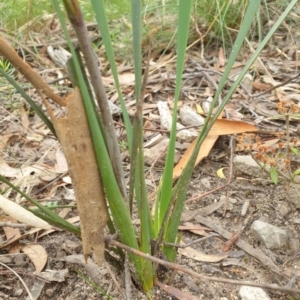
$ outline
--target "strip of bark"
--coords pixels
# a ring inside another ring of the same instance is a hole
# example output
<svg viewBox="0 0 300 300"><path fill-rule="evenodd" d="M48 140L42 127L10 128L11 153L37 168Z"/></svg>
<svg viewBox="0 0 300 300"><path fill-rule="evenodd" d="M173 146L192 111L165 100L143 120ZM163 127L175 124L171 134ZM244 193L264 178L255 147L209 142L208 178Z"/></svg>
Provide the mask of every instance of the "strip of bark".
<svg viewBox="0 0 300 300"><path fill-rule="evenodd" d="M122 163L120 154L120 150L112 116L110 112L108 101L100 70L99 70L97 58L93 50L91 42L88 33L81 11L76 11L76 17L72 18L69 16L71 23L77 36L79 45L84 57L89 74L91 83L93 88L100 111L100 117L103 123L104 130L109 154L115 175L122 195L124 199L127 199L126 192L123 169L122 168Z"/></svg>
<svg viewBox="0 0 300 300"><path fill-rule="evenodd" d="M77 88L71 95L66 98L68 112L68 116L60 119L56 119L49 105L43 98L43 100L53 123L64 152L69 168L69 172L72 182L76 198L80 219L84 257L87 259L88 254L94 253L97 264L101 265L104 260L104 231L108 217L108 211L102 183L98 167L88 123L80 93Z"/></svg>

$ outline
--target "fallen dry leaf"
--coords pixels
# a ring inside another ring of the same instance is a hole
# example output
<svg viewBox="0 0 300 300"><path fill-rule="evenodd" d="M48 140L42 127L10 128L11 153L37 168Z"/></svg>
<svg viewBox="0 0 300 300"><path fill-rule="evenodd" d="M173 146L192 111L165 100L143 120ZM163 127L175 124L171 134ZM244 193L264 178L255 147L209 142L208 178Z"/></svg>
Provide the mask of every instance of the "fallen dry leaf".
<svg viewBox="0 0 300 300"><path fill-rule="evenodd" d="M3 162L0 162L1 175L7 177L21 179L24 183L25 179L30 179L31 183L35 180L36 183L40 183L40 181L39 177L43 180L47 181L51 181L57 177L57 173L48 168L44 165L36 164L35 165L16 168L10 167L7 163Z"/></svg>
<svg viewBox="0 0 300 300"><path fill-rule="evenodd" d="M3 227L4 232L5 234L6 240L12 240L10 239L21 237L21 234L19 228L5 227ZM2 222L9 223L17 223L17 220L9 216L0 215L0 221Z"/></svg>
<svg viewBox="0 0 300 300"><path fill-rule="evenodd" d="M219 50L219 65L220 67L224 67L226 63L226 60L224 56L224 52L222 47L220 47Z"/></svg>
<svg viewBox="0 0 300 300"><path fill-rule="evenodd" d="M223 119L217 119L215 123L211 129L208 134L208 136L213 135L223 135L236 134L240 133L257 131L257 127L254 125L242 121Z"/></svg>
<svg viewBox="0 0 300 300"><path fill-rule="evenodd" d="M123 73L118 75L120 85L133 85L135 81L135 77L134 73ZM102 78L105 85L106 84L115 83L114 79L111 75L111 77L104 77Z"/></svg>
<svg viewBox="0 0 300 300"><path fill-rule="evenodd" d="M65 281L66 277L67 276L69 271L68 269L56 270L46 269L45 271L38 274L38 278L41 278L47 281L49 281L53 282L53 281L57 282L61 282Z"/></svg>
<svg viewBox="0 0 300 300"><path fill-rule="evenodd" d="M261 82L257 80L258 81L254 81L252 84L253 88L256 90L260 91L264 91L269 89L273 86L272 85L264 83Z"/></svg>
<svg viewBox="0 0 300 300"><path fill-rule="evenodd" d="M60 150L62 149L58 149L55 154L56 158L55 171L59 173L63 173L68 171L68 167L66 159L63 152Z"/></svg>
<svg viewBox="0 0 300 300"><path fill-rule="evenodd" d="M194 148L196 144L196 140L195 139L186 151L176 166L174 167L173 172L173 179L177 179L181 174L189 159L192 154ZM203 142L200 148L195 165L197 165L203 158L207 156L218 138L218 136L208 136Z"/></svg>
<svg viewBox="0 0 300 300"><path fill-rule="evenodd" d="M77 216L67 219L68 222L72 224L79 222L80 220L79 216ZM50 230L44 231L43 233L39 234L39 238L43 237L44 236L49 235L51 233L56 231L56 229L52 229ZM64 216L61 216L61 213L60 216L62 217Z"/></svg>
<svg viewBox="0 0 300 300"><path fill-rule="evenodd" d="M227 167L223 167L217 170L217 175L219 178L226 179L226 177L223 171L225 169L229 169Z"/></svg>
<svg viewBox="0 0 300 300"><path fill-rule="evenodd" d="M38 232L42 230L39 228L34 228L32 229L27 231L27 232L20 236L16 236L11 238L4 243L3 246L1 243L0 245L0 249L3 249L8 247L9 246L13 245L16 241L26 238L26 237ZM67 219L68 222L72 224L79 222L79 216L77 216ZM54 228L50 230L47 230L38 236L41 237L47 235L57 230Z"/></svg>
<svg viewBox="0 0 300 300"><path fill-rule="evenodd" d="M204 227L200 225L194 225L188 222L185 226L179 226L178 229L181 230L187 230L195 234L202 236L209 236L209 234L205 231L211 231L211 229L206 227Z"/></svg>
<svg viewBox="0 0 300 300"><path fill-rule="evenodd" d="M36 272L41 272L47 262L48 256L46 250L40 245L26 245L21 248L21 249L30 259L33 263L36 269Z"/></svg>
<svg viewBox="0 0 300 300"><path fill-rule="evenodd" d="M96 265L94 261L90 258L89 257L86 261L84 258L81 254L76 254L78 255L71 255L60 258L59 261L64 261L70 263L79 264L84 267L87 271L88 275L94 280L95 280L101 276L105 275L107 272L108 271Z"/></svg>
<svg viewBox="0 0 300 300"><path fill-rule="evenodd" d="M27 132L29 124L30 123L29 120L28 116L25 110L24 106L21 106L19 109L20 116L22 125L25 132Z"/></svg>
<svg viewBox="0 0 300 300"><path fill-rule="evenodd" d="M234 121L222 119L218 119L215 123L200 147L198 155L196 161L195 166L205 157L208 155L213 146L220 135L236 134L239 133L257 131L256 126L240 121ZM173 179L177 179L181 174L183 170L190 158L195 147L197 140L195 139L186 151L178 163L173 170Z"/></svg>
<svg viewBox="0 0 300 300"><path fill-rule="evenodd" d="M21 206L10 200L1 195L0 196L0 207L5 213L19 221L19 222L27 224L32 226L35 227L43 229L50 229L53 227L43 220L39 218L32 213Z"/></svg>
<svg viewBox="0 0 300 300"><path fill-rule="evenodd" d="M162 283L158 281L156 281L156 285L160 287L160 288L168 293L174 297L181 300L197 300L198 298L187 293L172 286L167 285Z"/></svg>
<svg viewBox="0 0 300 300"><path fill-rule="evenodd" d="M13 139L18 137L20 135L15 133L11 133L9 134L8 134L0 136L0 150L4 149L6 148L9 141Z"/></svg>
<svg viewBox="0 0 300 300"><path fill-rule="evenodd" d="M222 253L215 255L208 255L194 249L190 247L185 247L187 248L183 248L179 249L179 253L189 258L193 259L197 261L206 262L218 262L228 257L228 253ZM180 245L184 245L185 244L181 241Z"/></svg>

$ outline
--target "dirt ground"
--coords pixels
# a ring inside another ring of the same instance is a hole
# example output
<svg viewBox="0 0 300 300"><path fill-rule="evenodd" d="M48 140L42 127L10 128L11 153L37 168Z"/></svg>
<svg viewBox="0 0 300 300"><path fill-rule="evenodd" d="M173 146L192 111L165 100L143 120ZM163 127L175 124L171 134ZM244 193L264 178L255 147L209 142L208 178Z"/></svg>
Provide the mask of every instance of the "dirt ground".
<svg viewBox="0 0 300 300"><path fill-rule="evenodd" d="M281 286L300 289L299 230L300 222L299 210L290 200L287 194L291 183L281 178L278 184L274 184L262 169L255 176L237 168L232 160L238 155L249 155L249 148L242 151L231 142L238 143L237 135L225 135L221 134L208 155L195 169L191 180L181 225L182 241L186 244L213 233L217 234L180 251L176 262L202 275L259 283L274 284ZM76 236L63 231L43 232L25 228L9 228L4 226L0 230L0 299L29 299L21 279L37 299L69 300L96 299L124 299L125 292L124 273L121 266L111 253L107 251L107 263L100 268L90 263L88 268L83 259L81 241ZM65 219L74 218L74 224L79 224L74 195L60 146L28 107L19 95L7 87L0 91L0 136L2 143L0 173L11 180L24 191L44 204L52 203L73 206L57 209ZM292 116L289 130L283 119L278 118L278 102L283 101L288 107L293 101L298 107L299 95L299 76L292 79L283 86L272 90L271 77L277 85L297 74L299 62L297 48L289 41L275 36L273 44L269 45L251 71L251 90L240 86L227 106L227 118L257 125L259 131L255 134L263 144L278 137L277 132L283 132L285 136L275 141L275 152L266 152L268 157L280 151L278 144L281 140L286 144L286 130L295 140L295 148L298 147L298 116ZM198 46L188 52L181 102L192 107L204 105L215 90L213 82L218 84L223 69L218 60L218 51L206 48L204 58L200 58ZM162 286L155 286L151 292L152 299L211 299L234 300L240 299L239 292L240 286L197 279L183 273L162 268L159 281L177 289L170 293ZM162 67L158 60L153 62L153 72L149 78L145 98L144 117L149 131L145 130L145 143L162 130L157 104L160 100L167 102L171 109L174 90L174 61ZM271 250L253 236L250 227L254 220L261 220L287 231L289 239L285 246ZM35 60L28 59L30 63L48 83L67 73L55 65L46 54L44 45L39 45L40 57L52 67L46 69ZM162 158L147 166L145 175L149 193L149 202L153 204L153 193L162 173ZM130 116L134 114L133 96L134 85L129 79L133 72L132 66L127 65L122 72L122 86ZM114 118L121 146L125 173L128 178L128 157L122 118L117 114ZM300 299L300 295L266 289L270 299ZM72 88L67 78L51 85L56 92L66 96ZM7 198L25 205L24 199L1 184L0 188ZM149 299L140 291L132 284L132 299ZM178 140L177 149L182 156L191 142ZM109 97L117 104L116 91L110 82L107 87ZM251 52L245 48L237 63L244 65ZM233 241L226 252L223 245L230 239L228 235L239 234L239 239ZM38 95L29 86L27 92L38 104L42 105ZM43 256L47 261L40 274L36 272L41 263L38 259ZM64 109L53 105L56 115L65 115ZM0 222L10 222L14 220L2 214ZM170 52L167 57L160 57L164 62L175 54ZM103 76L111 80L110 72L104 72ZM292 160L297 166L299 160L296 154ZM259 152L257 147L251 150L254 156ZM282 55L275 51L275 46L282 51ZM102 65L105 70L108 62L103 61ZM32 166L40 171L27 169ZM30 256L30 251L36 253L34 257ZM197 251L196 257L190 248ZM224 176L220 175L219 170L223 170ZM236 74L241 69L237 65ZM19 81L25 82L21 75ZM19 240L13 240L17 234ZM230 78L234 79L234 71Z"/></svg>

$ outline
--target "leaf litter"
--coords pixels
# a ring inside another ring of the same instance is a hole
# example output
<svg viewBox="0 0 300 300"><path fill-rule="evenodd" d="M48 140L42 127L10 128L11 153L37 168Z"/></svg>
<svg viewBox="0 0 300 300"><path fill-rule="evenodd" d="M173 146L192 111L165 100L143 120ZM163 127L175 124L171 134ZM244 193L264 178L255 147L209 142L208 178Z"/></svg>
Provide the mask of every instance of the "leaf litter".
<svg viewBox="0 0 300 300"><path fill-rule="evenodd" d="M178 262L199 273L210 274L217 272L219 276L244 280L273 283L288 285L300 265L297 255L299 248L299 215L286 196L287 182L276 186L269 180L256 178L234 169L231 182L217 176L217 171L230 165L228 135L251 132L261 136L263 145L278 144L277 132L285 131L285 124L279 116L275 105L278 100L288 103L299 101L299 85L297 47L275 35L276 47L269 45L261 55L260 59L252 66L251 73L236 91L224 112L202 145L187 197L199 199L188 203L181 221L189 221L188 226L204 226L220 234L218 238L210 239L185 249L186 256L179 256ZM1 174L10 179L26 193L33 195L45 204L56 201L61 204L72 203L67 190L73 190L69 180L58 177L67 171L60 145L56 143L51 134L42 124L39 118L31 112L17 93L5 89L1 98L1 133L0 137L1 165ZM32 253L38 253L33 247L40 245L46 252L52 272L68 269L69 273L76 274L76 260L67 260L68 255L82 255L81 242L76 238L65 233L53 230L34 236L41 230L6 227L1 249L4 253L29 251L33 265L27 261L25 266L19 267L19 271L32 275L35 269L39 271L43 269ZM207 48L203 59L195 46L188 51L181 94L181 106L188 105L195 113L206 113L226 62L225 55L220 49ZM149 78L145 94L145 105L143 114L145 119L145 143L150 150L156 143L148 144L159 133L164 138L168 138L169 127L163 127L164 122L159 112L158 104L161 100L171 116L174 112L172 104L175 82L175 67L174 52L170 51L151 60ZM43 32L34 32L40 38L34 40L39 53L27 61L42 74L47 81L53 81L53 88L62 98L70 92L68 79L62 79L67 73L48 57L43 49L47 43L44 34L52 33L52 47L66 47L58 25L51 27L47 21ZM183 286L182 275L177 275L173 281L164 287L159 283L160 288L178 298L183 297L190 299L211 297L211 289L213 285L215 299L237 299L238 288L218 283L201 283L201 289L196 291L191 286L200 284L197 279L190 278L191 283ZM249 229L252 221L262 219L288 231L292 238L285 248L270 251L253 237ZM76 290L67 277L62 277L62 283L49 283L41 287L40 296L55 299L74 292L74 299L83 299L78 289L86 286L91 300L95 292L83 281L75 276ZM124 61L118 67L122 89L130 115L134 115L134 78L131 64ZM178 178L191 152L193 141L179 138L176 145L181 159L174 169L174 179ZM107 62L102 54L100 60L108 94L113 103L118 105L117 96ZM149 164L148 181L149 190L158 185L162 167L155 158ZM228 86L234 80L252 50L246 47L228 80ZM191 228L189 233L186 229L182 236L185 243L197 239L197 234L206 235L206 230ZM115 115L114 119L120 141L124 140L124 126L120 115ZM239 239L232 242L218 262L216 256L235 232L239 234ZM1 184L1 188L9 199L26 205L25 201ZM99 285L108 289L112 281L105 271ZM64 217L78 221L76 209L69 209ZM65 110L51 103L55 116L65 116ZM39 96L29 87L28 94L45 109ZM298 120L291 118L290 134L296 135ZM198 132L202 127L183 125L178 132L192 129ZM270 292L272 299L287 299L283 293ZM229 258L242 250L245 255L237 256L237 261L226 264ZM235 200L224 213L224 206L229 196ZM211 186L207 187L200 183L203 175L209 179ZM32 44L23 47L31 55ZM143 295L136 291L136 299L143 299ZM234 147L234 155L244 151ZM187 293L183 295L178 292L183 287ZM115 266L112 271L123 276ZM111 295L118 298L117 292L110 291ZM292 287L300 287L297 279ZM266 131L272 139L264 138ZM214 262L204 260L209 256ZM80 263L82 270L86 268L84 264ZM19 80L25 81L19 74ZM184 122L181 116L178 122ZM10 292L11 300L15 296ZM124 166L128 163L125 157ZM34 194L42 188L42 192Z"/></svg>

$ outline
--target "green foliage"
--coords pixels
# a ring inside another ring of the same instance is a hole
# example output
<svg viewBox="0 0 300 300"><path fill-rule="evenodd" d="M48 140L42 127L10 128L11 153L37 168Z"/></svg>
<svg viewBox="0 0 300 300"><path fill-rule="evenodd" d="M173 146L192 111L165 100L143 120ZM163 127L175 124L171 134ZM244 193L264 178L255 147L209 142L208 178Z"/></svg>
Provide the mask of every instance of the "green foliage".
<svg viewBox="0 0 300 300"><path fill-rule="evenodd" d="M271 180L272 180L274 184L277 184L278 182L278 173L275 167L271 167L269 171Z"/></svg>
<svg viewBox="0 0 300 300"><path fill-rule="evenodd" d="M297 157L298 153L298 149L294 147L291 147L290 149L294 155L295 154Z"/></svg>
<svg viewBox="0 0 300 300"><path fill-rule="evenodd" d="M42 16L50 14L55 12L51 1L45 0L40 0L37 5L36 1L22 0L3 0L0 4L0 19L1 21L0 26L9 30L14 30L35 19L37 20L32 24L32 27L38 26ZM112 20L119 20L121 17L128 16L130 12L130 2L126 0L105 0L109 8L108 11L109 18ZM94 21L94 14L93 9L89 0L81 0L80 3L86 20L90 21ZM39 24L42 25L43 21Z"/></svg>
<svg viewBox="0 0 300 300"><path fill-rule="evenodd" d="M120 148L122 153L123 152L125 151L128 150L128 145L127 141L122 140L122 141L119 142Z"/></svg>
<svg viewBox="0 0 300 300"><path fill-rule="evenodd" d="M126 0L106 0L104 1L106 8L107 6L107 14L109 18L113 20L117 20L124 17L125 16L130 14L131 7L130 6L130 1ZM94 11L92 10L91 11L94 15ZM90 6L91 8L93 7L91 6Z"/></svg>
<svg viewBox="0 0 300 300"><path fill-rule="evenodd" d="M177 113L173 114L172 126L164 171L157 194L154 217L151 215L146 191L143 150L143 87L147 77L147 68L143 79L142 74L142 43L152 37L147 35L151 30L151 26L144 26L145 16L152 4L157 10L160 5L157 1L149 1L143 6L141 0L131 0L131 21L128 32L131 36L132 50L130 54L134 63L135 83L136 113L131 125L126 109L119 83L113 48L112 37L106 12L110 8L104 6L104 0L91 0L103 41L118 92L127 133L127 140L131 160L129 190L129 196L122 189L122 175L118 174L116 167L122 167L118 149L119 143L114 144L115 131L109 131L113 125L112 120L104 120L107 105L104 86L101 81L101 75L98 82L93 82L94 78L100 74L97 66L93 62L94 54L90 45L78 0L64 0L65 9L71 24L77 35L88 71L91 75L91 84L94 90L99 105L100 117L97 112L89 85L85 79L86 75L84 70L70 40L70 36L59 5L58 0L53 0L54 5L71 52L76 78L87 115L99 170L113 221L110 228L111 232L118 232L118 237L123 244L148 254L159 255L162 250L169 261L174 261L176 257L176 248L172 246L166 246L164 242L174 243L179 241L178 228L189 184L200 147L219 115L249 69L296 1L292 0L288 8L280 17L253 54L224 98L222 102L217 105L219 97L227 81L228 77L260 6L260 1L240 1L238 5L231 1L214 1L215 6L206 1L181 0L177 3L164 1L160 14L164 26L170 12L165 9L167 4L176 9L178 17L176 23L172 24L176 30L177 41L176 82L174 101L174 110L176 113L182 83L182 75L184 70L186 49L188 41L192 8L194 2L196 10L201 8L209 17L215 16L209 23L215 22L222 29L221 33L223 41L231 34L229 27L233 27L242 22L223 75L217 90L205 123L197 140L193 153L174 187L172 175L175 149ZM128 253L133 267L133 274L142 288L146 291L150 290L156 279L155 266L151 262L132 253ZM140 223L139 233L134 226L131 217L133 202L136 206ZM51 210L43 208L46 215L40 215L50 221L54 218L54 214ZM60 219L56 219L56 223L73 232L74 228ZM270 174L273 181L278 182L277 169L271 169ZM97 88L102 92L100 102L97 95ZM156 240L153 250L150 245L152 239ZM213 108L218 107L217 112L212 116ZM41 209L42 207L26 197ZM89 13L83 8L85 15ZM104 103L105 109L100 106Z"/></svg>
<svg viewBox="0 0 300 300"><path fill-rule="evenodd" d="M154 217L155 231L157 235L156 248L160 247L161 239L168 242L174 243L177 235L177 231L183 207L183 200L176 199L172 190L173 186L173 167L175 151L177 114L175 112L173 115L170 138L162 182L161 189L158 191L156 203L156 212ZM176 77L176 82L174 102L174 111L177 111L177 107L180 93L185 60L186 47L188 36L189 20L192 4L192 0L184 2L180 1L178 9L179 13L178 23L177 52ZM170 261L174 261L175 257L175 249L172 247L164 247L165 254ZM187 175L186 179L191 176L191 173ZM193 161L189 164L194 166ZM178 211L176 211L176 205L177 203ZM170 210L174 210L172 214ZM185 183L185 188L188 186Z"/></svg>
<svg viewBox="0 0 300 300"><path fill-rule="evenodd" d="M6 76L13 81L16 78L15 73L16 71L9 61L2 57L2 59L0 56L0 76L1 74L0 78L0 87L4 86L5 88L4 92L7 96L3 97L5 99L4 102L3 106L7 109L14 112L18 110L22 104L20 100L15 100L14 97L15 90L11 86L7 84L7 81Z"/></svg>
<svg viewBox="0 0 300 300"><path fill-rule="evenodd" d="M5 0L0 2L0 13L1 27L10 30L15 30L26 23L36 18L36 22L32 25L37 25L42 16L46 14L53 13L54 11L53 7L50 1L46 0L40 0L37 5L36 1L20 0Z"/></svg>
<svg viewBox="0 0 300 300"><path fill-rule="evenodd" d="M41 119L45 123L56 137L56 133L54 128L51 122L39 106L35 104L35 103L25 92L22 88L14 79L15 76L13 74L10 70L16 71L12 67L11 69L11 65L6 64L7 67L8 65L8 70L11 74L11 75L1 68L0 69L0 75L1 75L14 87L16 91L18 91L36 113ZM11 108L15 108L20 105L19 103L15 104L17 103L12 102L10 106Z"/></svg>
<svg viewBox="0 0 300 300"><path fill-rule="evenodd" d="M204 29L211 27L210 39L219 40L221 43L221 45L232 45L236 36L242 20L244 16L249 0L241 0L237 1L227 0L217 0L213 1L209 0L196 0L195 3L195 8L197 20L198 24L204 25ZM206 32L202 32L203 35Z"/></svg>
<svg viewBox="0 0 300 300"><path fill-rule="evenodd" d="M11 78L15 78L14 72L15 74L15 69L11 64L10 62L3 58L0 58L0 68Z"/></svg>
<svg viewBox="0 0 300 300"><path fill-rule="evenodd" d="M202 35L208 33L205 38L205 45L206 47L213 43L219 46L228 47L232 45L234 41L248 4L250 0L194 0L192 13L193 19L190 28L190 34L189 38L191 42L200 36L195 29L197 26ZM144 0L142 10L142 19L145 26L145 34L151 36L152 43L157 51L163 51L175 45L175 39L177 28L177 2L172 0ZM117 58L132 61L131 27L130 18L130 1L126 0L104 0L112 44ZM35 20L30 28L42 28L44 21L40 20L43 16L54 12L51 1L45 0L39 1L39 5L35 5L34 1L24 0L4 0L0 5L0 13L1 27L10 30L14 30L30 21ZM252 29L248 35L257 36L261 39L271 27L273 23L290 2L287 0L277 0L271 2L264 0ZM81 0L80 3L86 21L95 21L93 8L89 0ZM285 21L288 23L297 23L297 19L291 16Z"/></svg>

